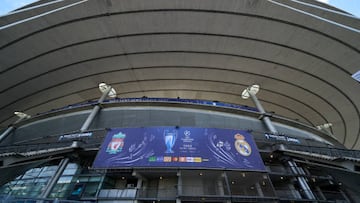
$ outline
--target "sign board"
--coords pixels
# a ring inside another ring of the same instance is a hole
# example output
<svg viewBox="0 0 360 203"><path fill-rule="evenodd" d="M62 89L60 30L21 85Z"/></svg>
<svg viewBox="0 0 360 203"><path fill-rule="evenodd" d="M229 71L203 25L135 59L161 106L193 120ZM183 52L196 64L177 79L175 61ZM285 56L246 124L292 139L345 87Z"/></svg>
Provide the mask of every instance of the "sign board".
<svg viewBox="0 0 360 203"><path fill-rule="evenodd" d="M264 134L267 139L270 139L278 141L292 142L293 143L299 144L301 143L299 139L291 137L284 135L277 135L265 133L266 134Z"/></svg>
<svg viewBox="0 0 360 203"><path fill-rule="evenodd" d="M226 129L209 128L175 127L149 127L147 128L119 128L109 130L93 164L93 168L154 167L199 168L214 168L235 169L258 170L266 170L251 134L246 131Z"/></svg>
<svg viewBox="0 0 360 203"><path fill-rule="evenodd" d="M85 137L91 137L93 133L94 132L88 132L84 133L79 133L69 134L61 135L58 139L59 141L64 140L69 140Z"/></svg>

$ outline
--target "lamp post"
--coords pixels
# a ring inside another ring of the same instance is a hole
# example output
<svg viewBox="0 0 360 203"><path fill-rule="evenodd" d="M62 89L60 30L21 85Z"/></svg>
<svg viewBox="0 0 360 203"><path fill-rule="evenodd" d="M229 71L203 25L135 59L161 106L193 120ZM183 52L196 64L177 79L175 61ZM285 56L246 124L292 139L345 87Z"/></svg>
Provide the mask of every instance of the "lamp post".
<svg viewBox="0 0 360 203"><path fill-rule="evenodd" d="M14 113L18 118L18 120L17 120L7 128L7 130L3 132L0 136L0 143L16 128L15 125L23 120L30 118L31 116L22 112L14 112Z"/></svg>
<svg viewBox="0 0 360 203"><path fill-rule="evenodd" d="M266 113L264 109L259 101L256 96L260 89L260 85L255 84L248 87L244 90L243 91L241 96L243 99L247 99L250 97L261 114L260 118L264 123L269 131L274 134L277 134L278 132L275 127L272 123L270 118L269 117L270 115ZM315 199L315 197L310 188L306 180L302 175L304 175L303 170L301 167L297 166L295 162L292 160L288 160L287 162L294 174L298 176L297 178L299 183L305 194L308 199Z"/></svg>
<svg viewBox="0 0 360 203"><path fill-rule="evenodd" d="M94 107L92 111L82 126L80 130L82 132L86 131L87 130L100 109L101 108L101 104L105 99L108 96L113 98L116 97L116 93L115 89L105 83L100 83L99 86L99 91L103 93L102 95L95 106Z"/></svg>
<svg viewBox="0 0 360 203"><path fill-rule="evenodd" d="M262 119L267 128L271 133L276 134L277 134L277 130L276 129L272 123L269 117L270 115L266 113L263 107L256 96L260 89L260 86L256 84L255 84L248 87L244 90L243 91L241 96L243 99L247 99L250 97L261 114L260 119Z"/></svg>

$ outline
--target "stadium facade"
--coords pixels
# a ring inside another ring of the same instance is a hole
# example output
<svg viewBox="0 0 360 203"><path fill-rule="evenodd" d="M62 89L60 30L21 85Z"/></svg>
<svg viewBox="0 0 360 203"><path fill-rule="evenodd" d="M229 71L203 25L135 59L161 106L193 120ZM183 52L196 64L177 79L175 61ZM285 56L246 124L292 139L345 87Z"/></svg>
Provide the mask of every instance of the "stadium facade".
<svg viewBox="0 0 360 203"><path fill-rule="evenodd" d="M359 122L360 96L356 73L360 58L360 22L358 18L325 4L309 0L208 0L200 1L122 0L58 0L54 1L39 1L0 18L1 97L0 120L2 127L0 138L0 202L99 202L103 203L208 202L360 202L360 181ZM17 117L10 112L20 110L26 113L16 112Z"/></svg>

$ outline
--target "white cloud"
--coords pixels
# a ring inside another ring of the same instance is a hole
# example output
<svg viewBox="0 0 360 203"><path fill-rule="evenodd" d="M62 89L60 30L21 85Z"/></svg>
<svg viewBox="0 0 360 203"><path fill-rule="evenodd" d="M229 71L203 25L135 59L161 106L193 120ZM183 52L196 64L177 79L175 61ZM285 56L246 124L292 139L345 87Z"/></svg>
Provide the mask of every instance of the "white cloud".
<svg viewBox="0 0 360 203"><path fill-rule="evenodd" d="M328 4L330 0L316 0L323 3L327 3Z"/></svg>

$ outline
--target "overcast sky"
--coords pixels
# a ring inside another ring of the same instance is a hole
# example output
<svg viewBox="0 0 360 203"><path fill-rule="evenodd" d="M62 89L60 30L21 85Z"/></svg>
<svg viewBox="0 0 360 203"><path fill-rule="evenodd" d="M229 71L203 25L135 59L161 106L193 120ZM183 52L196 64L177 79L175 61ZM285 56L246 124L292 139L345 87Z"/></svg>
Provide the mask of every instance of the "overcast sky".
<svg viewBox="0 0 360 203"><path fill-rule="evenodd" d="M360 0L317 0L332 5L346 11L355 15L360 18ZM15 9L23 6L36 1L37 0L0 0L0 15L3 15Z"/></svg>

